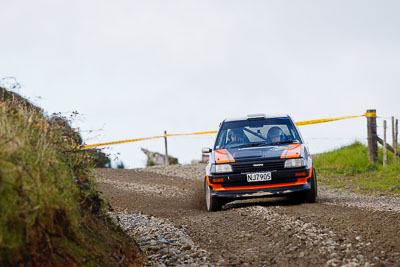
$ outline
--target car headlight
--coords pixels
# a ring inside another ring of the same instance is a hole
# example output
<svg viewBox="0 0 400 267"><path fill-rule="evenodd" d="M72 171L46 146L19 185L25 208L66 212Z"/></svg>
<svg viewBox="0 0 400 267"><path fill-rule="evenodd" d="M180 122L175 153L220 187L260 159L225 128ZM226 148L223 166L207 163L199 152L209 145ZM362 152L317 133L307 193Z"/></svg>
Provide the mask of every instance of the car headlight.
<svg viewBox="0 0 400 267"><path fill-rule="evenodd" d="M231 165L229 164L214 164L213 166L212 164L211 171L213 173L226 173L231 172L233 171Z"/></svg>
<svg viewBox="0 0 400 267"><path fill-rule="evenodd" d="M294 159L290 159L285 161L285 163L284 167L287 168L294 168L306 166L305 160L302 158L298 158Z"/></svg>

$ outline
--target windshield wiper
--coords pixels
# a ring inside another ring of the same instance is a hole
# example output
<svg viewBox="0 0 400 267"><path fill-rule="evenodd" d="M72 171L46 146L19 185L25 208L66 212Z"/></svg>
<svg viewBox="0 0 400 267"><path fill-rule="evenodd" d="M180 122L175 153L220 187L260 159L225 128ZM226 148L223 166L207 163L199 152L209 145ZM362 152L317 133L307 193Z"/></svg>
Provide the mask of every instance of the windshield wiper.
<svg viewBox="0 0 400 267"><path fill-rule="evenodd" d="M270 144L276 145L283 144L298 143L300 142L297 140L286 140L284 141L274 142Z"/></svg>
<svg viewBox="0 0 400 267"><path fill-rule="evenodd" d="M254 147L259 146L263 146L270 145L268 143L264 142L259 142L257 143L251 143L250 146Z"/></svg>
<svg viewBox="0 0 400 267"><path fill-rule="evenodd" d="M259 146L270 145L264 142L259 142L257 143L251 143L235 146L230 148L239 148L250 147L254 147Z"/></svg>
<svg viewBox="0 0 400 267"><path fill-rule="evenodd" d="M299 141L297 140L284 140L286 141L275 142L271 143L263 142L252 143L244 144L236 146L230 147L231 148L240 148L251 147L264 146L277 145L282 144L299 143Z"/></svg>

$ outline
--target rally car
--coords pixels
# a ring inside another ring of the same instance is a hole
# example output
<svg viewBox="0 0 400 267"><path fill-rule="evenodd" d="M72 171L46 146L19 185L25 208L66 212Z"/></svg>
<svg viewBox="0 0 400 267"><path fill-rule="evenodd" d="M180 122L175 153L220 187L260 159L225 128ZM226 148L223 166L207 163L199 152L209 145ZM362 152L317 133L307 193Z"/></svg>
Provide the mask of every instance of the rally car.
<svg viewBox="0 0 400 267"><path fill-rule="evenodd" d="M290 194L306 202L315 202L317 197L317 185L316 174L308 148L305 144L296 125L288 115L268 116L264 114L256 114L241 118L225 119L220 125L215 144L213 148L203 148L202 153L210 153L204 183L206 206L208 211L216 211L221 209L224 204L232 200L256 197L285 195Z"/></svg>

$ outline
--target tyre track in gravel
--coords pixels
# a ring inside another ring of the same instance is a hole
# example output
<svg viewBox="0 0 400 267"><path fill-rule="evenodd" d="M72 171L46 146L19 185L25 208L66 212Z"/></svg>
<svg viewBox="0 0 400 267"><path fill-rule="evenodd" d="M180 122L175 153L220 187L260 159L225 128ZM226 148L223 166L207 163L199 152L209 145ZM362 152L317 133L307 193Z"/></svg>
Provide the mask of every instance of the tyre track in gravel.
<svg viewBox="0 0 400 267"><path fill-rule="evenodd" d="M205 165L193 166L169 166L165 168L159 167L147 169L125 170L97 169L96 174L100 190L116 211L123 211L127 214L144 214L161 218L187 234L196 246L205 251L206 259L202 253L196 264L220 265L285 266L297 265L302 266L316 265L321 266L398 266L400 262L400 225L399 198L389 199L360 196L353 194L346 194L331 190L320 188L320 199L315 204L300 204L290 198L270 198L232 202L226 205L223 211L210 213L205 211L203 202L202 173Z"/></svg>

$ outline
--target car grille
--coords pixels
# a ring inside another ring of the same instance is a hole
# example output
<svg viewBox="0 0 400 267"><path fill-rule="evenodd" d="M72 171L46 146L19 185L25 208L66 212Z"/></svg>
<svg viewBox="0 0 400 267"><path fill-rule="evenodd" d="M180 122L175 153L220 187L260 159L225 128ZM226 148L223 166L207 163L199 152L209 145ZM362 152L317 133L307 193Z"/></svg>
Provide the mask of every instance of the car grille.
<svg viewBox="0 0 400 267"><path fill-rule="evenodd" d="M285 161L284 159L277 159L279 160L258 161L245 162L237 163L231 163L233 170L234 173L251 172L263 171L282 170L284 169L284 165ZM254 166L254 165L262 164L262 166Z"/></svg>

